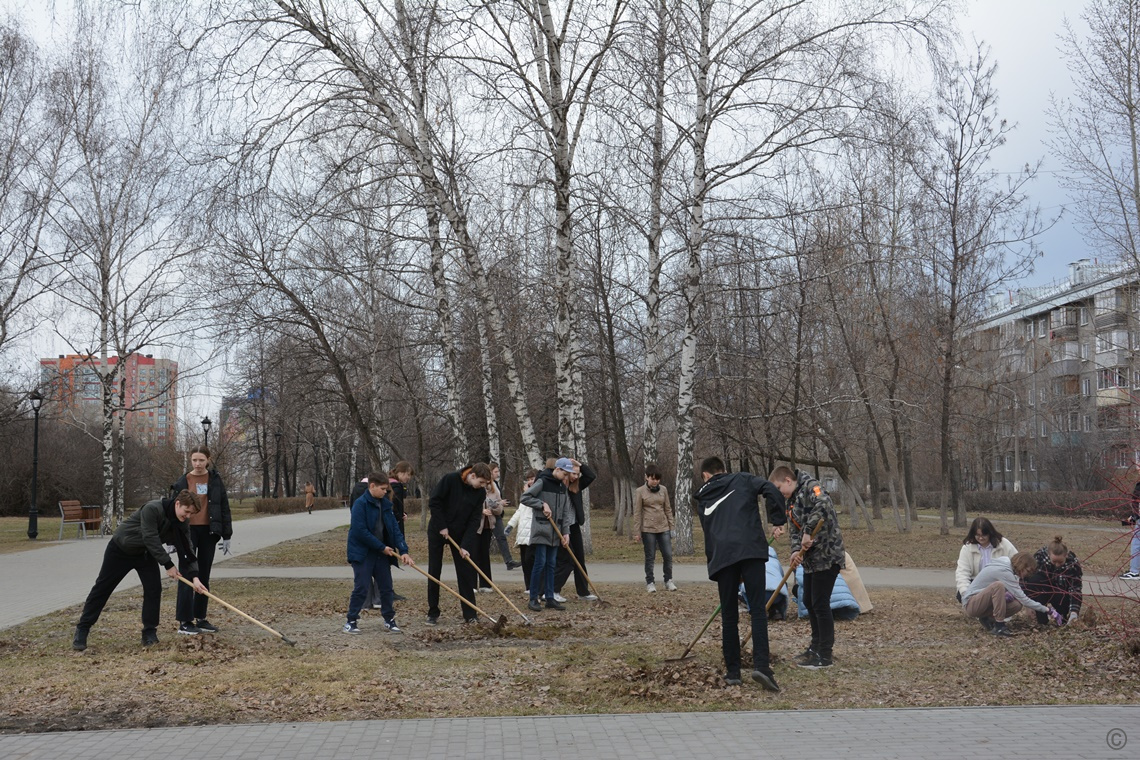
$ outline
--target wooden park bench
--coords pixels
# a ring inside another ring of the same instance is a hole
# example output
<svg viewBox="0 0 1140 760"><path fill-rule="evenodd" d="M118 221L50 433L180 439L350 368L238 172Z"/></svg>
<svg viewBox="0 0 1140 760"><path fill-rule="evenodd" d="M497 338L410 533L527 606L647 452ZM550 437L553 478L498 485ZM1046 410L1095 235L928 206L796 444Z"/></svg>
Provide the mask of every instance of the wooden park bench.
<svg viewBox="0 0 1140 760"><path fill-rule="evenodd" d="M58 502L61 514L61 522L59 539L62 540L64 527L69 524L77 524L77 537L87 538L87 530L93 530L97 536L100 532L102 520L102 505L83 505L77 500L63 500Z"/></svg>

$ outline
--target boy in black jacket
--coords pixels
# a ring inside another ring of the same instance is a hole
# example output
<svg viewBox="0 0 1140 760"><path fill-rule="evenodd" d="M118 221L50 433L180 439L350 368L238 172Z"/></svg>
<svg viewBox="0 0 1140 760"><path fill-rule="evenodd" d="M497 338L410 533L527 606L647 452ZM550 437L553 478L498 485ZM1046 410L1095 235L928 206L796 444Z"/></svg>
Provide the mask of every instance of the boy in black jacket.
<svg viewBox="0 0 1140 760"><path fill-rule="evenodd" d="M436 485L429 498L428 551L428 573L438 579L442 570L444 545L450 546L448 535L460 545L460 549L451 548L460 593L471 605L475 604L474 592L476 573L466 560L476 548L478 526L483 516L482 512L486 494L485 488L491 480L491 472L487 463L476 463L461 470L444 475ZM439 616L439 585L429 580L427 624L436 626ZM465 623L474 623L478 616L470 606L461 605Z"/></svg>
<svg viewBox="0 0 1140 760"><path fill-rule="evenodd" d="M185 576L192 580L196 592L205 594L206 588L197 576L198 570L187 523L191 514L199 511L200 505L196 497L187 490L182 490L172 499L157 499L146 503L143 507L121 523L108 543L99 573L86 601L75 631L72 648L80 652L86 649L89 630L98 619L110 596L123 578L132 570L137 571L143 590L142 621L142 645L147 646L158 643L157 632L162 589L158 566L162 565L171 579ZM163 544L174 544L179 557L179 569L171 560Z"/></svg>
<svg viewBox="0 0 1140 760"><path fill-rule="evenodd" d="M783 497L774 485L763 478L747 473L726 474L723 460L710 456L701 462L701 473L704 483L697 495L699 517L704 533L709 578L718 583L722 620L722 649L726 667L725 682L730 685L741 684L738 596L739 583L743 581L750 611L753 643L753 679L766 690L776 692L780 690L770 666L765 591L765 564L768 558L768 546L757 503L761 494L765 498L769 522L774 526L783 526L786 522ZM774 536L783 535L783 527L774 527Z"/></svg>

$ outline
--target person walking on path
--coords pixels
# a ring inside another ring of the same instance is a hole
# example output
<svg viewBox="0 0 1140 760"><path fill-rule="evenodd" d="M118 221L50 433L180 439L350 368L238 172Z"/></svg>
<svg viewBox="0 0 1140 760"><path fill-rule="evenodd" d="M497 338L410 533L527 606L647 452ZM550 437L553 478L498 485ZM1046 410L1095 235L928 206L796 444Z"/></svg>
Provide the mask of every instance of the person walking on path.
<svg viewBox="0 0 1140 760"><path fill-rule="evenodd" d="M972 522L961 548L955 572L955 582L957 589L957 598L961 601L968 587L981 570L996 557L1012 558L1017 552L1016 547L996 529L987 518L979 517Z"/></svg>
<svg viewBox="0 0 1140 760"><path fill-rule="evenodd" d="M232 517L226 488L216 469L209 469L211 452L205 445L193 448L190 457L191 471L182 476L171 488L175 492L187 490L195 495L201 508L191 515L188 522L192 548L195 553L198 565L198 576L205 586L209 587L212 567L219 544L223 555L229 554L232 534ZM178 634L195 635L201 633L216 633L218 629L207 619L209 598L180 583L176 591L176 617L179 622Z"/></svg>
<svg viewBox="0 0 1140 760"><path fill-rule="evenodd" d="M838 574L845 564L845 553L842 536L831 497L819 482L808 474L780 465L769 476L788 504L792 551L790 562L791 567L803 566L803 597L808 610L811 632L810 644L797 661L799 667L816 670L833 665L834 621L831 605L831 597Z"/></svg>
<svg viewBox="0 0 1140 760"><path fill-rule="evenodd" d="M534 563L530 580L528 609L541 612L542 607L537 599L540 590L545 591L545 608L559 610L566 609L555 597L555 581L556 553L561 545L562 551L567 551L571 540L569 533L573 509L567 488L576 464L570 458L558 458L553 468L544 469L531 487L524 492L520 499L522 506L534 510L531 528L530 544L534 554ZM557 523L561 536L561 542L552 524Z"/></svg>
<svg viewBox="0 0 1140 760"><path fill-rule="evenodd" d="M448 536L461 547L450 546L460 595L475 606L474 588L476 583L476 573L467 561L476 547L479 523L483 516L482 511L486 495L485 489L491 478L491 471L486 463L475 463L461 470L444 475L435 486L429 498L428 506L430 513L428 528L428 573L438 579L442 570L444 546L449 545ZM439 601L440 587L433 581L429 581L427 624L436 626L440 614ZM461 605L465 624L477 621L477 614L468 605Z"/></svg>
<svg viewBox="0 0 1140 760"><path fill-rule="evenodd" d="M482 515L478 529L478 538L473 558L477 566L489 580L492 576L490 555L491 543L496 526L502 526L502 514L506 503L499 495L495 481L499 470L497 463L492 462L488 465L492 474L492 479L485 489L486 493L482 510ZM484 593L490 593L492 589L480 575L477 579L477 592Z"/></svg>
<svg viewBox="0 0 1140 760"><path fill-rule="evenodd" d="M769 521L774 527L773 536L782 536L786 520L783 497L775 485L763 478L745 472L728 474L720 457L709 457L702 461L700 468L704 485L697 491L698 513L704 534L708 576L717 583L722 616L722 650L726 668L725 682L730 685L741 684L738 596L739 583L743 581L752 624L753 666L752 678L768 691L778 692L779 688L770 665L767 620L765 609L765 564L768 559L768 545L757 504L759 496L764 496Z"/></svg>
<svg viewBox="0 0 1140 760"><path fill-rule="evenodd" d="M311 515L315 500L315 488L311 481L307 481L304 485L305 503L306 512Z"/></svg>
<svg viewBox="0 0 1140 760"><path fill-rule="evenodd" d="M1129 569L1120 575L1120 578L1128 580L1140 580L1140 482L1136 483L1130 501L1131 510L1129 516L1122 521L1123 526L1131 526L1132 534L1129 546Z"/></svg>
<svg viewBox="0 0 1140 760"><path fill-rule="evenodd" d="M657 548L660 548L663 561L663 579L667 590L676 591L677 587L673 580L673 560L671 540L674 523L674 516L667 489L661 485L662 474L655 464L647 464L645 468L645 484L634 492L632 540L643 542L644 562L647 592L655 594L654 564Z"/></svg>
<svg viewBox="0 0 1140 760"><path fill-rule="evenodd" d="M1078 618L1083 599L1083 571L1080 563L1074 552L1070 551L1059 534L1052 541L1035 552L1036 572L1020 583L1029 598L1057 610L1066 624L1074 621ZM1039 625L1046 625L1050 623L1048 614L1036 612L1036 618Z"/></svg>
<svg viewBox="0 0 1140 760"><path fill-rule="evenodd" d="M582 534L582 526L586 520L582 493L598 476L588 465L571 458L565 458L575 466L566 481L567 491L572 508L568 548L561 549L558 553L555 581L555 594L557 601L564 602L561 592L572 572L574 576L575 589L579 599L593 601L598 598L592 592L584 571L586 564ZM570 553L577 559L582 569L577 566L571 558Z"/></svg>
<svg viewBox="0 0 1140 760"><path fill-rule="evenodd" d="M390 487L387 473L374 472L368 476L368 491L357 499L351 507L350 525L347 540L347 560L353 569L354 583L349 602L346 622L342 629L345 634L359 634L358 619L370 586L374 582L378 589L385 631L392 633L400 633L395 617L391 567L398 559L406 565L413 564L408 549L392 510L392 505L387 497Z"/></svg>
<svg viewBox="0 0 1140 760"><path fill-rule="evenodd" d="M158 644L157 627L159 622L162 587L158 568L161 564L170 578L185 577L193 582L194 591L203 595L207 589L198 576L198 568L191 541L187 520L201 508L197 497L188 490L181 490L172 499L153 499L121 523L108 543L97 578L87 598L75 630L72 646L75 651L86 650L89 632L99 618L108 600L120 581L133 569L138 575L143 589L142 618L142 646ZM179 559L178 568L172 561L163 544L174 545Z"/></svg>
<svg viewBox="0 0 1140 760"><path fill-rule="evenodd" d="M974 579L963 595L962 604L967 616L979 620L983 628L997 636L1007 637L1012 635L1004 621L1025 607L1047 615L1056 626L1062 623L1061 616L1051 607L1030 599L1021 588L1020 581L1035 573L1037 565L1033 557L1026 553L1017 553L1012 558L1002 557L994 558Z"/></svg>

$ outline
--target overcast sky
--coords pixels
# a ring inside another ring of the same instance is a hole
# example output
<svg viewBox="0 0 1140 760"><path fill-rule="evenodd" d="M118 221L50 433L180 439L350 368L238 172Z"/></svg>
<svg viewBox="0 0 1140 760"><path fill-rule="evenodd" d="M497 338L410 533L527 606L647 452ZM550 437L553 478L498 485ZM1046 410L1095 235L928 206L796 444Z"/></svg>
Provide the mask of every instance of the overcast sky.
<svg viewBox="0 0 1140 760"><path fill-rule="evenodd" d="M1070 211L1065 191L1057 185L1057 172L1063 167L1049 154L1046 142L1049 137L1046 114L1052 93L1066 97L1073 89L1065 63L1059 55L1059 38L1066 13L1078 31L1086 28L1079 16L1085 4L1079 0L968 0L967 14L962 17L960 26L967 42L973 37L988 43L998 67L996 81L999 97L998 108L1002 117L1018 125L1002 152L996 170L1016 171L1025 164L1044 159L1040 174L1029 190L1035 203L1041 207L1043 218L1050 219L1065 209L1059 222L1038 239L1045 255L1037 262L1035 274L1025 280L1026 284L1039 284L1067 276L1067 263L1082 258L1095 258L1095 254L1087 250Z"/></svg>

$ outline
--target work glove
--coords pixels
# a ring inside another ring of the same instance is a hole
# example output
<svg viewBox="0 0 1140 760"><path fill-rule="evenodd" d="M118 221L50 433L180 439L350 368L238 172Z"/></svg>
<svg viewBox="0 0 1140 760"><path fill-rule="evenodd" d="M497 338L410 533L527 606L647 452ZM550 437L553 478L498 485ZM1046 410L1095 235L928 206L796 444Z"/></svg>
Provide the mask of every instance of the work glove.
<svg viewBox="0 0 1140 760"><path fill-rule="evenodd" d="M1079 614L1075 611L1071 611L1068 616L1067 623L1071 623L1077 620Z"/></svg>
<svg viewBox="0 0 1140 760"><path fill-rule="evenodd" d="M222 539L219 543L219 548L224 555L230 555L230 539Z"/></svg>
<svg viewBox="0 0 1140 760"><path fill-rule="evenodd" d="M1064 623L1063 619L1060 613L1050 606L1048 612L1054 624L1059 627L1063 625Z"/></svg>

